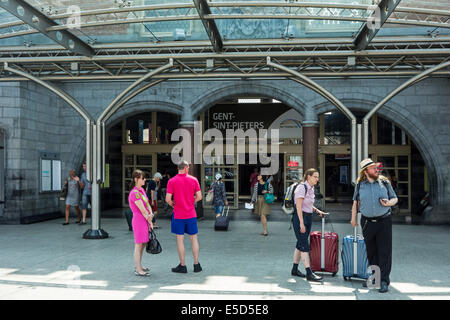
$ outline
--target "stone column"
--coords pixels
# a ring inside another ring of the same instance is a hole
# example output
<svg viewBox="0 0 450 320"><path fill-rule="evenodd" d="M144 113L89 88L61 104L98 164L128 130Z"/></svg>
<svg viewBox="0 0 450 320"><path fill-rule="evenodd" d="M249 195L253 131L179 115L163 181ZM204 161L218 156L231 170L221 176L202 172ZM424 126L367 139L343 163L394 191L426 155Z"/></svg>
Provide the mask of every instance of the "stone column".
<svg viewBox="0 0 450 320"><path fill-rule="evenodd" d="M305 172L307 169L312 168L318 169L318 155L319 125L319 121L304 121L302 124L303 148L303 171Z"/></svg>

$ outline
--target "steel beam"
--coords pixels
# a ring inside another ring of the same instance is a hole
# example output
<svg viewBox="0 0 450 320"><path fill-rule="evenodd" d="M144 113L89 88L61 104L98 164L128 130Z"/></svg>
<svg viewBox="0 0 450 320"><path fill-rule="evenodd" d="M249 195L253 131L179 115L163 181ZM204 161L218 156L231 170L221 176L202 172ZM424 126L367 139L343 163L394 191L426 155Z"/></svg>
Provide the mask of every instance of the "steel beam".
<svg viewBox="0 0 450 320"><path fill-rule="evenodd" d="M356 37L354 44L356 51L361 51L366 49L369 44L388 19L389 17L394 11L397 6L402 0L381 0L379 3L372 16L364 25Z"/></svg>
<svg viewBox="0 0 450 320"><path fill-rule="evenodd" d="M9 0L7 1L0 1L0 7L4 9L33 28L37 29L42 34L46 36L61 45L68 50L77 54L80 54L84 56L90 56L94 55L94 50L80 39L68 31L67 30L53 31L48 31L49 28L59 26L58 24L44 14L33 7L23 0Z"/></svg>
<svg viewBox="0 0 450 320"><path fill-rule="evenodd" d="M205 16L211 14L211 10L206 0L193 0L200 18L204 26L206 32L216 53L222 52L223 46L223 42L221 36L214 19L205 19Z"/></svg>
<svg viewBox="0 0 450 320"><path fill-rule="evenodd" d="M368 122L371 117L383 106L390 100L395 96L404 90L417 83L428 77L433 73L435 73L440 70L445 68L450 67L450 61L445 62L439 65L424 71L410 79L398 87L389 94L376 105L371 111L367 113L363 119L363 131L364 137L362 142L363 144L362 148L364 157L368 157L368 135L369 137L368 128Z"/></svg>

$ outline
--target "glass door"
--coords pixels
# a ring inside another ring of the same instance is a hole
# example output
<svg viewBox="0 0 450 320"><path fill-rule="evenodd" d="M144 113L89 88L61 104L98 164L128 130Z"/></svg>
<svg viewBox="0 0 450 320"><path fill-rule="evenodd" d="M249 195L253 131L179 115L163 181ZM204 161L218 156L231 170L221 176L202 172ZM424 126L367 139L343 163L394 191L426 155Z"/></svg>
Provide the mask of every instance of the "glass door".
<svg viewBox="0 0 450 320"><path fill-rule="evenodd" d="M298 154L284 154L284 190L283 195L288 187L293 183L301 181L303 174L303 159L302 155Z"/></svg>
<svg viewBox="0 0 450 320"><path fill-rule="evenodd" d="M211 188L215 180L215 175L219 172L222 176L222 180L224 183L228 202L231 209L238 209L239 191L238 179L239 173L239 168L237 164L237 159L235 158L234 164L230 165L229 164L225 165L217 158L213 158L208 161L207 162L205 158L205 163L202 164L202 181L203 199L205 199L208 192ZM203 204L204 208L211 208L213 207L212 203L207 203L204 200Z"/></svg>
<svg viewBox="0 0 450 320"><path fill-rule="evenodd" d="M130 190L130 184L132 181L132 174L134 170L139 169L143 171L146 175L147 180L148 179L152 178L152 167L153 167L152 163L154 155L145 155L129 154L123 153L123 188L122 192L123 196L123 206L128 208L128 198Z"/></svg>
<svg viewBox="0 0 450 320"><path fill-rule="evenodd" d="M411 211L411 187L410 180L411 182L410 169L410 155L397 155L393 156L383 155L381 156L377 156L377 162L381 162L383 167L382 174L388 178L391 182L392 186L398 197L398 206L400 210L400 213L406 213Z"/></svg>

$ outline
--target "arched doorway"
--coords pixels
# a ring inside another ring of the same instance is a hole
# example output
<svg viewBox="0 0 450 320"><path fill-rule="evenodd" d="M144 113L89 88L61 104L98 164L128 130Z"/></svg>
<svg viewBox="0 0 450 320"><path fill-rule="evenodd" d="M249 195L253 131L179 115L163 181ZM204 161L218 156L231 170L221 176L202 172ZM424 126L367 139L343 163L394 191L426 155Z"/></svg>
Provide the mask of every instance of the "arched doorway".
<svg viewBox="0 0 450 320"><path fill-rule="evenodd" d="M178 128L181 115L181 108L171 109L162 106L154 107L152 103L140 102L126 106L116 115L112 118L107 127L106 153L106 180L101 190L102 210L128 207L128 196L132 173L136 168L145 172L149 179L157 172L163 173L168 172L173 176L176 172L176 168L170 158L170 153L174 145L170 140L171 133ZM168 109L173 112L161 111Z"/></svg>
<svg viewBox="0 0 450 320"><path fill-rule="evenodd" d="M278 150L275 154L267 153L272 162L275 158L278 163L276 171L271 175L275 193L281 201L287 185L299 180L303 174L302 128L301 124L303 117L299 112L281 101L266 96L248 95L240 95L217 101L202 112L200 116L203 126L203 133L206 134L210 129L219 131L226 140L225 141L232 144L233 161L226 161L227 150L224 146L224 158L214 157L211 162L205 160L201 166L201 181L205 196L213 183L216 173L221 173L224 180L230 207L236 209L243 207L243 203L249 201L251 197L251 176L255 168L261 168L273 166L262 160L259 147L262 139L268 142L268 151L272 142L269 129L278 129ZM234 132L240 129L245 136L245 140L239 140L229 136L227 130ZM208 151L210 141L204 141L203 150ZM269 131L265 134L258 129L265 129ZM259 141L257 145L251 141ZM245 151L239 151L240 146ZM211 203L204 206L211 207ZM242 157L238 152L243 152Z"/></svg>

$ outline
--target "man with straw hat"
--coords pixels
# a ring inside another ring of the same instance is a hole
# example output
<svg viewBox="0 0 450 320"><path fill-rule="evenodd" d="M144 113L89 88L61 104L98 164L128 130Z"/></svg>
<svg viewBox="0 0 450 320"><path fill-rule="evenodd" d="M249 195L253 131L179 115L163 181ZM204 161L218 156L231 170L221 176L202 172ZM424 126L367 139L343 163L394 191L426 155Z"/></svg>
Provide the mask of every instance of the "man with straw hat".
<svg viewBox="0 0 450 320"><path fill-rule="evenodd" d="M389 275L390 275L392 260L392 220L390 207L394 206L398 201L397 197L388 179L380 175L378 168L381 163L375 163L372 159L368 158L361 161L359 175L353 198L352 217L351 223L353 227L357 227L357 212L361 212L361 223L364 239L366 245L369 264L379 266L381 273L381 286L379 292L383 293L388 291L388 287L390 283Z"/></svg>

